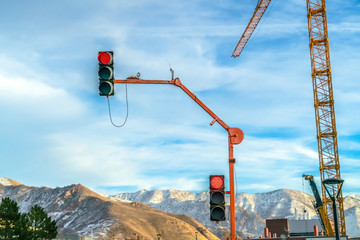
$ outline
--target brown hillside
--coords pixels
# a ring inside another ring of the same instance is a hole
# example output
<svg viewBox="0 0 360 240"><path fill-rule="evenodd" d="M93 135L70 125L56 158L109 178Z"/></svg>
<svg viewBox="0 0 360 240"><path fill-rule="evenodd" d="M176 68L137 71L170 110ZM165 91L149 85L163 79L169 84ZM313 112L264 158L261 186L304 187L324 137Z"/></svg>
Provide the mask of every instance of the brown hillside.
<svg viewBox="0 0 360 240"><path fill-rule="evenodd" d="M188 216L167 213L138 202L127 203L119 201L110 200L102 195L94 192L83 186L79 184L53 189L45 187L39 188L22 185L16 186L6 186L0 185L0 199L4 197L9 197L17 201L22 211L25 212L29 211L30 207L36 204L44 208L47 213L57 222L58 229L61 234L69 234L83 236L90 236L92 231L94 236L100 239L137 239L138 235L143 240L158 240L157 234L161 234L161 240L191 240L195 239L195 232L197 232L197 240L219 240L201 224Z"/></svg>
<svg viewBox="0 0 360 240"><path fill-rule="evenodd" d="M157 239L157 234L161 233L161 239L182 240L195 239L195 232L198 232L197 237L200 240L204 240L208 239L213 240L219 239L216 237L198 222L188 216L182 215L171 214L160 211L138 202L130 203L124 203L114 202L109 209L112 216L121 224L111 229L107 236L113 236L116 238L127 237L135 238L140 235L140 239L148 240ZM121 235L117 232L123 233Z"/></svg>
<svg viewBox="0 0 360 240"><path fill-rule="evenodd" d="M0 177L0 184L4 186L16 186L23 185L23 184L12 179L3 177Z"/></svg>

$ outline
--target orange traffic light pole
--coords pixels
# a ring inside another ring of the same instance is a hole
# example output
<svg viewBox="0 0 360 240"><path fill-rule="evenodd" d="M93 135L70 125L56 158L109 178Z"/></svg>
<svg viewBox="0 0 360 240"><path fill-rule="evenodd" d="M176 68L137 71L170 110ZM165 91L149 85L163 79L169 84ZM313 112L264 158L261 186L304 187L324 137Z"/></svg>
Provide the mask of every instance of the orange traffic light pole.
<svg viewBox="0 0 360 240"><path fill-rule="evenodd" d="M231 235L231 240L236 240L235 207L235 192L234 179L235 181L234 173L234 169L235 159L233 155L233 146L241 143L244 138L244 135L241 129L237 128L231 128L223 121L213 112L187 88L182 84L179 78L177 78L170 80L145 80L137 78L129 78L125 79L115 80L115 83L138 84L170 84L179 87L201 107L213 118L213 121L209 124L212 125L217 121L228 133L229 157L229 172L230 192L226 192L230 195L230 219L231 227L230 225Z"/></svg>

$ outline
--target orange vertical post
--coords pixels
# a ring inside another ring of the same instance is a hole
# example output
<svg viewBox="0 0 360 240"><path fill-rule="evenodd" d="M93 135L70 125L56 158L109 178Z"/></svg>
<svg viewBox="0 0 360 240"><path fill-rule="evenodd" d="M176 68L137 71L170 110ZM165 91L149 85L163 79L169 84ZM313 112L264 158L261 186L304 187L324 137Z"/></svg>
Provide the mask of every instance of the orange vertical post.
<svg viewBox="0 0 360 240"><path fill-rule="evenodd" d="M269 230L266 226L264 229L264 236L265 238L269 238Z"/></svg>
<svg viewBox="0 0 360 240"><path fill-rule="evenodd" d="M318 227L317 225L314 225L314 236L319 236Z"/></svg>
<svg viewBox="0 0 360 240"><path fill-rule="evenodd" d="M231 233L231 240L235 240L236 234L236 226L235 207L235 188L234 183L235 179L234 174L234 169L235 159L233 155L233 145L231 142L231 136L229 131L229 167L230 195L230 219L231 229L230 227Z"/></svg>
<svg viewBox="0 0 360 240"><path fill-rule="evenodd" d="M199 99L187 88L182 84L179 78L174 79L170 80L145 80L137 78L133 79L118 79L114 81L115 83L138 84L169 84L174 85L180 88L201 107L213 118L213 121L209 124L212 125L217 121L228 133L229 155L229 167L230 197L230 219L231 235L230 240L236 240L236 228L235 205L235 184L234 168L235 160L233 152L233 146L241 143L244 138L244 134L241 129L237 128L231 128L221 119L213 112Z"/></svg>

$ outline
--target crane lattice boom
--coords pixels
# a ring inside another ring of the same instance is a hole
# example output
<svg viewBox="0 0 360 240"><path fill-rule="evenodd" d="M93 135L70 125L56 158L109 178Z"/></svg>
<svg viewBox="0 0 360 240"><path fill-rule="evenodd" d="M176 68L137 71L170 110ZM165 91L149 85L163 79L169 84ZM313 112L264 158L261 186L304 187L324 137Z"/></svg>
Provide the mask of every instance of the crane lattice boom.
<svg viewBox="0 0 360 240"><path fill-rule="evenodd" d="M331 68L330 61L329 42L327 26L326 7L325 0L307 0L307 9L310 53L314 99L315 114L317 133L318 149L321 181L328 178L341 178L337 139L334 104ZM343 197L339 184L336 190L340 192L338 201L339 217L339 228L341 235L346 236L345 220L343 204ZM322 197L326 213L327 212L330 221L334 221L334 217L332 209L332 201L326 194L325 188L322 184Z"/></svg>
<svg viewBox="0 0 360 240"><path fill-rule="evenodd" d="M238 57L244 48L262 17L264 13L269 5L271 1L272 0L260 0L258 3L253 15L245 30L240 39L232 55L232 57Z"/></svg>

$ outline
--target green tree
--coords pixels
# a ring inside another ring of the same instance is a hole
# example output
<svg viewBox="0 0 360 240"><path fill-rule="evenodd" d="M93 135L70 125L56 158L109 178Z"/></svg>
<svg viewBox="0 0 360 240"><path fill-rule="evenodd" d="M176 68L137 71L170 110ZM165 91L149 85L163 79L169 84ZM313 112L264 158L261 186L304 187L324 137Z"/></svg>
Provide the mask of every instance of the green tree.
<svg viewBox="0 0 360 240"><path fill-rule="evenodd" d="M42 207L36 205L32 207L28 213L24 214L24 222L28 226L27 231L27 239L52 239L56 237L57 233L57 229L56 222L52 220L51 219L47 214Z"/></svg>
<svg viewBox="0 0 360 240"><path fill-rule="evenodd" d="M18 203L11 199L7 197L3 199L0 205L0 239L10 239L17 238L18 234L18 224L20 220L21 216L21 213L19 213L19 208Z"/></svg>
<svg viewBox="0 0 360 240"><path fill-rule="evenodd" d="M54 239L57 235L57 229L56 222L51 219L44 210L44 209L37 205L33 206L28 213L22 214L19 211L19 207L17 203L9 198L4 198L0 205L0 239L10 240L26 240L33 239L31 240L46 239Z"/></svg>
<svg viewBox="0 0 360 240"><path fill-rule="evenodd" d="M17 239L20 240L26 240L30 239L30 225L27 220L26 218L26 214L21 214L20 220L18 222L16 226Z"/></svg>

